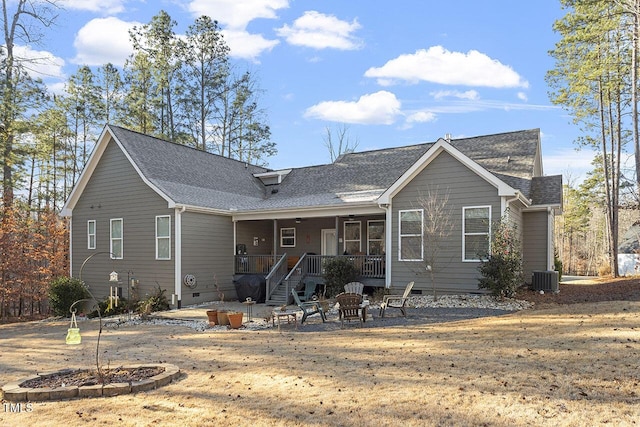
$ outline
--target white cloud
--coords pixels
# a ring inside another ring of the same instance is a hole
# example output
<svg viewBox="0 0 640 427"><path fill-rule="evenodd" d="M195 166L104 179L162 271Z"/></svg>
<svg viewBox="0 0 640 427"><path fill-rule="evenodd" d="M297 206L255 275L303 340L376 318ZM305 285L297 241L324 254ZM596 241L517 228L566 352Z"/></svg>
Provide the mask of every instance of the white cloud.
<svg viewBox="0 0 640 427"><path fill-rule="evenodd" d="M245 30L248 23L258 18L271 19L277 18L276 12L280 9L288 8L290 0L191 0L187 7L189 11L193 16L198 17L204 15L210 16L229 29L238 30Z"/></svg>
<svg viewBox="0 0 640 427"><path fill-rule="evenodd" d="M422 49L413 54L405 54L389 61L381 67L372 67L365 72L365 77L376 78L380 85L386 86L394 84L398 81L403 81L413 84L423 81L441 84L491 87L495 88L516 87L528 87L528 82L520 76L510 67L475 50L465 53L448 51L441 46L434 46L426 50Z"/></svg>
<svg viewBox="0 0 640 427"><path fill-rule="evenodd" d="M27 46L14 45L14 56L25 68L30 76L43 79L52 78L64 78L64 74L63 69L65 62L62 58L57 57L50 52L34 50Z"/></svg>
<svg viewBox="0 0 640 427"><path fill-rule="evenodd" d="M99 66L107 63L111 63L117 66L122 66L133 50L129 37L128 31L134 26L142 26L143 24L136 22L126 22L114 17L94 19L83 26L78 32L74 41L74 45L78 55L71 61L79 65Z"/></svg>
<svg viewBox="0 0 640 427"><path fill-rule="evenodd" d="M125 4L128 0L90 0L92 1L84 0L62 0L60 4L63 8L72 10L87 11L96 13L111 14L122 13L125 9Z"/></svg>
<svg viewBox="0 0 640 427"><path fill-rule="evenodd" d="M295 20L292 26L286 24L275 31L279 36L284 37L289 44L299 46L304 46L319 49L331 48L343 50L349 50L358 49L361 44L352 34L362 27L355 19L351 22L341 20L332 15L328 15L315 11L306 11L302 16Z"/></svg>
<svg viewBox="0 0 640 427"><path fill-rule="evenodd" d="M258 34L252 34L245 31L222 30L221 32L223 35L226 43L230 49L229 55L233 57L247 59L256 62L259 55L265 51L269 51L280 42L277 40L269 40Z"/></svg>
<svg viewBox="0 0 640 427"><path fill-rule="evenodd" d="M522 92L518 92L517 95L518 99L519 99L526 102L527 100L528 102L528 97L526 93Z"/></svg>
<svg viewBox="0 0 640 427"><path fill-rule="evenodd" d="M397 116L401 114L400 108L401 104L394 94L387 91L380 91L375 93L361 96L357 101L325 101L308 108L305 113L305 117L316 118L324 120L355 124L382 124L389 125L394 123Z"/></svg>
<svg viewBox="0 0 640 427"><path fill-rule="evenodd" d="M449 98L453 98L469 100L477 100L481 98L478 92L474 90L469 90L464 92L456 91L442 91L432 92L431 95L436 99Z"/></svg>
<svg viewBox="0 0 640 427"><path fill-rule="evenodd" d="M423 123L434 122L437 118L436 114L430 111L418 111L408 115L402 128L405 129L412 127L413 124L418 123Z"/></svg>
<svg viewBox="0 0 640 427"><path fill-rule="evenodd" d="M266 19L275 19L279 16L275 13L280 9L288 8L290 0L191 0L186 8L196 18L204 15L208 15L221 24L226 43L231 50L229 56L251 60L258 63L257 58L263 51L269 51L278 44L279 40L270 40L259 34L252 34L245 30L250 21L261 18Z"/></svg>

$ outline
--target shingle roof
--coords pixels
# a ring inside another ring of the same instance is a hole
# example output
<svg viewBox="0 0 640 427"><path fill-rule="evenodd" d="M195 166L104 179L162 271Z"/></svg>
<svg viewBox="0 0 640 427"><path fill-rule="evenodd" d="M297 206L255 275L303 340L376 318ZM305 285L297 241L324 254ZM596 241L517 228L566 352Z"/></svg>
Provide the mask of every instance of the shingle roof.
<svg viewBox="0 0 640 427"><path fill-rule="evenodd" d="M292 169L274 193L252 174L269 171L263 168L165 141L115 126L108 126L146 178L177 203L216 209L247 211L342 205L359 201L374 201L412 166L434 143L430 143L345 154L330 164ZM518 189L527 197L534 198L534 204L561 200L561 180L544 177L534 179L534 164L539 146L539 129L451 140L451 145L512 187Z"/></svg>
<svg viewBox="0 0 640 427"><path fill-rule="evenodd" d="M253 203L254 199L260 200L264 194L264 188L259 180L253 174L267 171L267 169L209 153L182 145L173 143L112 125L108 125L114 135L123 146L144 176L174 201L179 204L221 209L229 209Z"/></svg>
<svg viewBox="0 0 640 427"><path fill-rule="evenodd" d="M532 204L537 205L562 205L562 175L556 175L554 176L550 176L534 177L531 182L531 194Z"/></svg>

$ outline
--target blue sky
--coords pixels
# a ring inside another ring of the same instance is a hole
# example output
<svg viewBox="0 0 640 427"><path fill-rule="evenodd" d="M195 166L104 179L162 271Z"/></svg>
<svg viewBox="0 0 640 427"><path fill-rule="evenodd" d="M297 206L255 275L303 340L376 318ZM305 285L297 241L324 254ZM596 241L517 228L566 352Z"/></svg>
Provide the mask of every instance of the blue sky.
<svg viewBox="0 0 640 427"><path fill-rule="evenodd" d="M552 31L553 22L564 15L557 0L526 2L510 0L395 0L98 0L61 0L64 9L43 45L23 47L24 53L50 59L38 68L54 92L79 65L99 66L109 62L121 66L131 51L127 30L133 26L147 23L162 9L178 22L176 32L180 34L203 13L219 21L235 62L254 73L262 90L261 104L267 111L273 138L280 152L268 162L273 169L327 163L331 160L323 141L327 128L333 131L346 123L351 141L358 141L358 151L434 141L448 133L456 138L536 128L541 128L545 173L580 179L590 168L591 152L576 152L573 142L580 133L564 110L551 104L544 76L555 65L548 53L559 37Z"/></svg>

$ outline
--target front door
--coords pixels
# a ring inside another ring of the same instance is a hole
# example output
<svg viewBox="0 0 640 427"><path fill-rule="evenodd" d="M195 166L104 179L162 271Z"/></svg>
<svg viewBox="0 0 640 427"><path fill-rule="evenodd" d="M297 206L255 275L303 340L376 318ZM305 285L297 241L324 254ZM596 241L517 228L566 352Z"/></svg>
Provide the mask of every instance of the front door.
<svg viewBox="0 0 640 427"><path fill-rule="evenodd" d="M336 229L321 229L322 235L321 255L333 256L337 255L336 250L337 250L336 233Z"/></svg>

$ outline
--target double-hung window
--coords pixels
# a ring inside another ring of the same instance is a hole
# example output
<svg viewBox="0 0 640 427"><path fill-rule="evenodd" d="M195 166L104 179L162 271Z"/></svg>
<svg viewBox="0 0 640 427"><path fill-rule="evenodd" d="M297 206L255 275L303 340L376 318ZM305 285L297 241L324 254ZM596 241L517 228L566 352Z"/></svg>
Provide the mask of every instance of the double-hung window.
<svg viewBox="0 0 640 427"><path fill-rule="evenodd" d="M399 210L399 261L423 261L423 209L414 209L412 210Z"/></svg>
<svg viewBox="0 0 640 427"><path fill-rule="evenodd" d="M280 228L280 247L296 247L296 230L294 226L289 228Z"/></svg>
<svg viewBox="0 0 640 427"><path fill-rule="evenodd" d="M156 223L155 227L156 231L156 260L171 260L171 217L167 215L165 216L156 216Z"/></svg>
<svg viewBox="0 0 640 427"><path fill-rule="evenodd" d="M117 219L110 219L110 246L111 258L116 259L123 259L123 218Z"/></svg>
<svg viewBox="0 0 640 427"><path fill-rule="evenodd" d="M491 206L478 206L476 207L463 207L463 261L479 261L490 253L491 217Z"/></svg>
<svg viewBox="0 0 640 427"><path fill-rule="evenodd" d="M87 249L96 249L96 220L88 220L87 223Z"/></svg>
<svg viewBox="0 0 640 427"><path fill-rule="evenodd" d="M346 253L351 254L355 254L361 252L361 221L348 221L344 223L344 249Z"/></svg>
<svg viewBox="0 0 640 427"><path fill-rule="evenodd" d="M382 255L385 251L385 222L382 220L372 220L368 222L368 231L367 235L368 239L368 255Z"/></svg>

